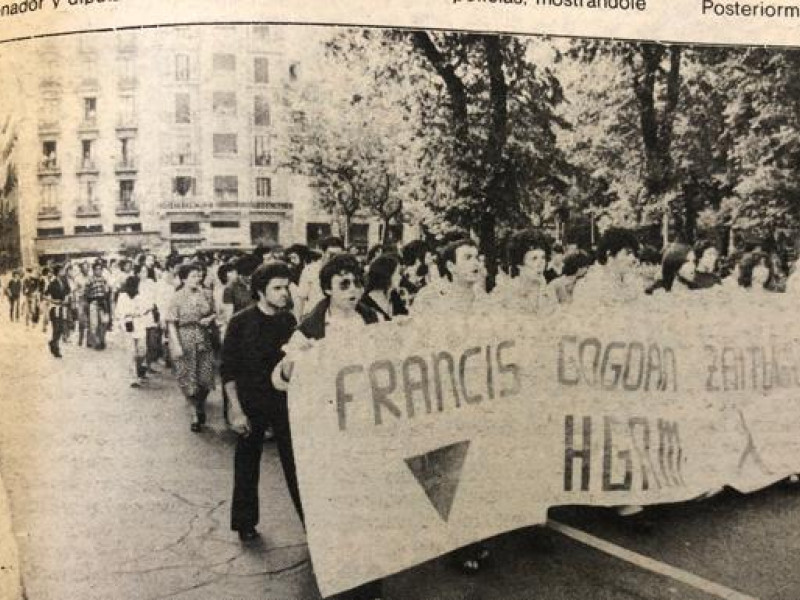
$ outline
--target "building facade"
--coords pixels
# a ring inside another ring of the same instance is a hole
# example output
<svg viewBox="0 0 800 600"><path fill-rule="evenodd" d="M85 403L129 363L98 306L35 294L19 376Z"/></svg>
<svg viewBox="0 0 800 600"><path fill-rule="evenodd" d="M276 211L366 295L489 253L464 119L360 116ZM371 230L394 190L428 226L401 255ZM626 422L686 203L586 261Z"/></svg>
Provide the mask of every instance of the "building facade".
<svg viewBox="0 0 800 600"><path fill-rule="evenodd" d="M23 263L29 264L68 257L149 250L160 254L222 248L248 248L258 245L313 243L322 235L336 230L331 218L314 207L314 193L303 178L288 173L277 164L273 150L296 118L281 97L299 73L299 61L287 52L284 28L255 25L237 26L179 27L140 31L86 34L35 42L35 60L16 65L22 90L18 162ZM363 218L355 225L360 243L373 243L378 237L377 224Z"/></svg>

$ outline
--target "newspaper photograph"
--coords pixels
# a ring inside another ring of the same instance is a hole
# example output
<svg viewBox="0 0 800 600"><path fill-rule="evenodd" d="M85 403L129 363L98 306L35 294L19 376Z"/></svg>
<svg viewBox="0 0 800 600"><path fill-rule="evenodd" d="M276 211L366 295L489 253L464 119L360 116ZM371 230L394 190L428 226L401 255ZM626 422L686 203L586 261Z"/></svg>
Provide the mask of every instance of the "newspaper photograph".
<svg viewBox="0 0 800 600"><path fill-rule="evenodd" d="M800 325L794 317L800 280L800 6L763 0L462 0L226 5L208 0L24 0L0 3L0 569L0 600L322 600L586 600L797 600L800 531Z"/></svg>

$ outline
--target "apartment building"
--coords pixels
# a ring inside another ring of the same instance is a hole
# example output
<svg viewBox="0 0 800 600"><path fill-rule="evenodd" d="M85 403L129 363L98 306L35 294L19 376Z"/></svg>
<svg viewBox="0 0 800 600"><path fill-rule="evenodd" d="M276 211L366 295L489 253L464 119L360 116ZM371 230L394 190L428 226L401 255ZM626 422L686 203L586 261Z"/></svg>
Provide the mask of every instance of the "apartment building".
<svg viewBox="0 0 800 600"><path fill-rule="evenodd" d="M315 206L314 194L304 178L290 174L280 167L272 151L296 118L280 96L298 75L300 63L286 52L285 28L256 25L236 26L177 27L154 30L85 34L29 43L34 59L15 64L22 90L16 111L21 113L18 160L23 261L27 264L71 256L122 253L145 249L159 253L218 248L249 248L259 244L311 243L336 229L330 216ZM377 225L364 219L354 225L357 241L364 245L377 239Z"/></svg>

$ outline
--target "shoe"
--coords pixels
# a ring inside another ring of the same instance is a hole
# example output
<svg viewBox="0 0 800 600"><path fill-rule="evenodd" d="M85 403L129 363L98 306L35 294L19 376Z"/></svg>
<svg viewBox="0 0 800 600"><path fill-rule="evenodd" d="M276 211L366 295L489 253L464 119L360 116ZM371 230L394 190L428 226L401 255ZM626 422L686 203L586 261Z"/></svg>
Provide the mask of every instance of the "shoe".
<svg viewBox="0 0 800 600"><path fill-rule="evenodd" d="M201 426L206 424L207 416L205 412L198 412L196 417L197 421Z"/></svg>
<svg viewBox="0 0 800 600"><path fill-rule="evenodd" d="M260 537L259 532L254 528L247 528L238 530L238 534L240 541L245 542L250 542Z"/></svg>
<svg viewBox="0 0 800 600"><path fill-rule="evenodd" d="M199 422L195 421L193 421L190 425L190 430L195 433L198 433L202 431L202 426Z"/></svg>
<svg viewBox="0 0 800 600"><path fill-rule="evenodd" d="M130 384L131 389L132 388L141 388L142 386L142 381L138 380L134 381Z"/></svg>

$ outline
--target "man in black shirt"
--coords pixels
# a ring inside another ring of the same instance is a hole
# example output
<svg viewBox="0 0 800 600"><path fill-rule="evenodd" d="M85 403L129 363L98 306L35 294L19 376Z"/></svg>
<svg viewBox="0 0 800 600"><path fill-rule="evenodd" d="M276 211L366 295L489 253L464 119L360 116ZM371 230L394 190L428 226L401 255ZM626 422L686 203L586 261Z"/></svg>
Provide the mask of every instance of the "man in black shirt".
<svg viewBox="0 0 800 600"><path fill-rule="evenodd" d="M50 350L54 357L61 358L59 343L60 339L64 332L66 304L66 300L70 292L70 288L66 279L63 275L63 268L60 264L52 267L53 278L49 282L44 290L43 295L48 301L50 307L49 314L51 325L51 340L49 343Z"/></svg>
<svg viewBox="0 0 800 600"><path fill-rule="evenodd" d="M253 540L258 534L255 528L259 520L258 486L264 434L269 422L286 424L286 432L281 431L277 438L279 455L288 480L294 473L294 463L288 431L288 413L286 393L275 389L271 381L271 373L283 357L282 347L288 342L297 323L288 308L290 303L289 284L291 272L285 263L273 263L260 266L251 277L251 290L256 303L234 315L228 325L223 346L221 372L224 388L230 400L230 419L232 429L238 433L234 464L235 476L231 517L231 526L243 541ZM292 498L299 511L299 499L296 495L297 482L289 482Z"/></svg>

